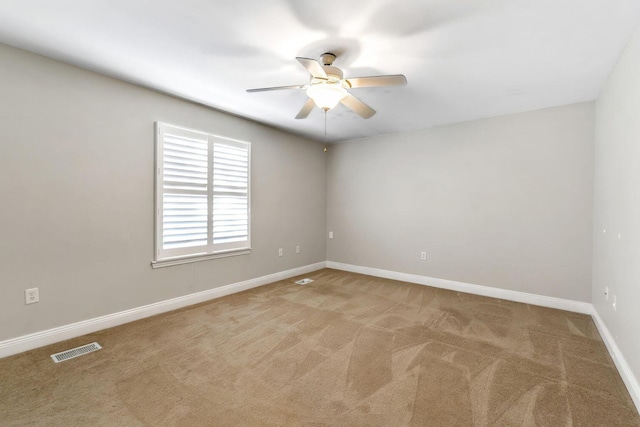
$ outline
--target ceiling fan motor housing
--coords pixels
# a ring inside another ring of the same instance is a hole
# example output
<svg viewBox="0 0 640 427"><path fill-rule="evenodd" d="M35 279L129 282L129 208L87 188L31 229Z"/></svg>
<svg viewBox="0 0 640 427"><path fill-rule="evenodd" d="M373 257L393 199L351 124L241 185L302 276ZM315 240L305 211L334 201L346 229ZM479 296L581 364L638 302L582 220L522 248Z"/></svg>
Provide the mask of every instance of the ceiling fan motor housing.
<svg viewBox="0 0 640 427"><path fill-rule="evenodd" d="M333 66L329 66L325 65L323 68L328 77L335 77L342 81L343 78L343 74L342 70L338 68Z"/></svg>
<svg viewBox="0 0 640 427"><path fill-rule="evenodd" d="M336 55L327 52L321 55L320 60L321 58L322 67L325 72L329 78L330 82L328 83L336 83L335 80L343 80L343 73L341 69L332 65L335 59L336 59Z"/></svg>

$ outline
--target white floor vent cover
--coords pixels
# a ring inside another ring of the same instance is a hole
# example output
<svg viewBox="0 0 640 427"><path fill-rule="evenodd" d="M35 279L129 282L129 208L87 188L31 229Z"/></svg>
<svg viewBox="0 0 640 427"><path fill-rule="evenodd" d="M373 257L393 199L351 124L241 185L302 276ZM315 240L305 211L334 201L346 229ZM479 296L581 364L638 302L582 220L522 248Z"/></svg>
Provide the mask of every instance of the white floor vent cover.
<svg viewBox="0 0 640 427"><path fill-rule="evenodd" d="M310 283L314 281L313 280L308 278L304 278L304 279L299 280L293 283L295 283L299 285L305 285Z"/></svg>
<svg viewBox="0 0 640 427"><path fill-rule="evenodd" d="M54 354L50 356L56 364L67 360L81 356L88 353L94 352L103 348L96 342L88 344L62 352Z"/></svg>

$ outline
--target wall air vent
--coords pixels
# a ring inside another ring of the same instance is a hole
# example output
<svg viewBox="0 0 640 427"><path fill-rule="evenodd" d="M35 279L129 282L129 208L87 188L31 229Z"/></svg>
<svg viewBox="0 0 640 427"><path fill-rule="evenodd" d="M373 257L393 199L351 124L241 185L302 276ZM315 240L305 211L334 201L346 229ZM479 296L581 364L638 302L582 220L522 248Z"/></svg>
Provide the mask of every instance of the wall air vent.
<svg viewBox="0 0 640 427"><path fill-rule="evenodd" d="M96 342L88 344L75 348L58 353L54 354L50 356L56 364L58 363L81 356L88 353L94 352L103 348Z"/></svg>

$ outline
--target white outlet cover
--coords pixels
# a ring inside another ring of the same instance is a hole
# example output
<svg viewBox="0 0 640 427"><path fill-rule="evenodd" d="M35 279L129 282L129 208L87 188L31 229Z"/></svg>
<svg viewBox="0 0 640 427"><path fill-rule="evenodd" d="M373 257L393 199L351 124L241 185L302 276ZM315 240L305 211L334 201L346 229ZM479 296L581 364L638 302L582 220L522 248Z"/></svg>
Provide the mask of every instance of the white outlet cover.
<svg viewBox="0 0 640 427"><path fill-rule="evenodd" d="M25 289L25 304L31 304L39 302L39 289L37 288L33 288L29 289Z"/></svg>

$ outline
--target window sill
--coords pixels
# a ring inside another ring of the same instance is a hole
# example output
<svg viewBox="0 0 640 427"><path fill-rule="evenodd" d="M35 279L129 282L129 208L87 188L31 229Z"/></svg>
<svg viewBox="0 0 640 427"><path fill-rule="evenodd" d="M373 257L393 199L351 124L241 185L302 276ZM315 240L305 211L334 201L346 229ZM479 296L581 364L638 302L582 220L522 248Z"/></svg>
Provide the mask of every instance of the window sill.
<svg viewBox="0 0 640 427"><path fill-rule="evenodd" d="M243 255L251 254L251 248L244 249L213 254L197 255L190 255L153 261L151 263L151 267L155 269L177 265L185 264L215 259Z"/></svg>

